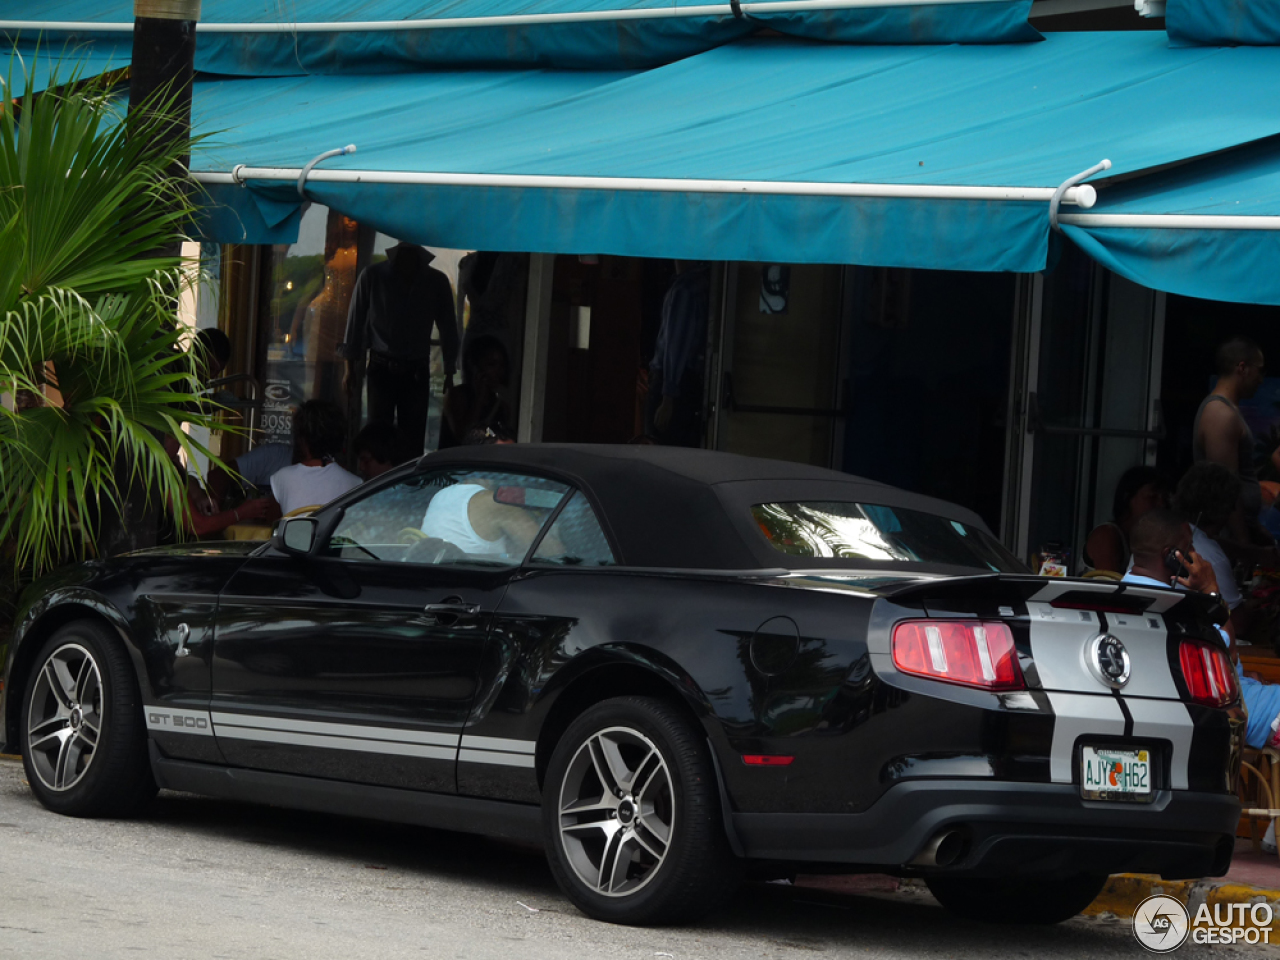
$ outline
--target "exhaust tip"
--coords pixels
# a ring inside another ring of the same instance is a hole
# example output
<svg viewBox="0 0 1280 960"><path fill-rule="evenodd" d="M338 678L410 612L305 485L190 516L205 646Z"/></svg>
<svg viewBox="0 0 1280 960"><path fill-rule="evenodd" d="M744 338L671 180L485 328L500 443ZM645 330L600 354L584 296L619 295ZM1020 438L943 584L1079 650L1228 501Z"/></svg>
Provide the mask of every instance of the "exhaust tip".
<svg viewBox="0 0 1280 960"><path fill-rule="evenodd" d="M966 852L967 842L962 830L950 829L938 832L909 864L913 866L948 867L962 860Z"/></svg>

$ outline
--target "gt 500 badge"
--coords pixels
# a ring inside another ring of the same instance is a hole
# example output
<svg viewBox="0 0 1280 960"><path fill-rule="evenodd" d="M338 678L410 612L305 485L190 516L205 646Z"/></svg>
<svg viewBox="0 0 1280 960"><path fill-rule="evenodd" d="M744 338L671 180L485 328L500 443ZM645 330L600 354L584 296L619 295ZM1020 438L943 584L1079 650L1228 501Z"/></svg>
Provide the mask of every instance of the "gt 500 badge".
<svg viewBox="0 0 1280 960"><path fill-rule="evenodd" d="M212 736L212 727L209 712L172 708L146 708L147 729L159 732L182 733Z"/></svg>

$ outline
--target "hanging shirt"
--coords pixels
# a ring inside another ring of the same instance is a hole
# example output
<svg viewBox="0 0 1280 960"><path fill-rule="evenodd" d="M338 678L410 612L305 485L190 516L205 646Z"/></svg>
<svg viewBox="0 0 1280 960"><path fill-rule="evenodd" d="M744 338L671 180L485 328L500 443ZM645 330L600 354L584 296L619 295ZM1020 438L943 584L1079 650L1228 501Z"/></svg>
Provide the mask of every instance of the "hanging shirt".
<svg viewBox="0 0 1280 960"><path fill-rule="evenodd" d="M710 292L710 267L704 265L684 271L677 275L665 297L662 312L662 322L649 369L661 375L661 391L664 396L678 397L683 376L694 367L696 359L705 351Z"/></svg>

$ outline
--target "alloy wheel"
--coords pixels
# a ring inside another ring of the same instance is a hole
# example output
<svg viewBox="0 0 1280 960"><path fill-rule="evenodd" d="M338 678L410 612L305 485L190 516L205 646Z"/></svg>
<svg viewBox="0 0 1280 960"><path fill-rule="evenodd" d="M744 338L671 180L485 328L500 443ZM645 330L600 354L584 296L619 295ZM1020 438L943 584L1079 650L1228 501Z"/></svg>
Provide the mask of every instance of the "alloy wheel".
<svg viewBox="0 0 1280 960"><path fill-rule="evenodd" d="M628 727L609 727L590 736L579 748L567 767L560 789L558 813L560 841L571 867L587 888L608 897L624 897L639 891L655 876L664 861L675 829L675 802L671 775L662 753L648 737Z"/></svg>
<svg viewBox="0 0 1280 960"><path fill-rule="evenodd" d="M27 721L27 749L33 771L46 788L60 792L69 790L83 779L96 753L104 719L104 701L102 679L98 664L88 650L79 644L69 643L53 651L35 676Z"/></svg>

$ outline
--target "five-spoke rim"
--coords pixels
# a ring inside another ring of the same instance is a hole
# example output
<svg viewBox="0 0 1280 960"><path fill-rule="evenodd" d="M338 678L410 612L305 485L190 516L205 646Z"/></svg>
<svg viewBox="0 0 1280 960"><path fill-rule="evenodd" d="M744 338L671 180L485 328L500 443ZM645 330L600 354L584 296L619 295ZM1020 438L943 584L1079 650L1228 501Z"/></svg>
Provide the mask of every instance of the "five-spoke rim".
<svg viewBox="0 0 1280 960"><path fill-rule="evenodd" d="M594 733L575 753L562 782L559 801L559 828L561 845L578 878L597 894L614 897L632 895L647 884L659 870L671 843L675 824L675 801L671 775L661 753L652 741L633 728L611 727Z"/></svg>
<svg viewBox="0 0 1280 960"><path fill-rule="evenodd" d="M59 792L71 789L83 778L93 760L103 724L104 700L100 671L92 655L82 646L72 643L60 647L51 654L37 673L28 715L27 734L28 754L36 775L45 787Z"/></svg>

